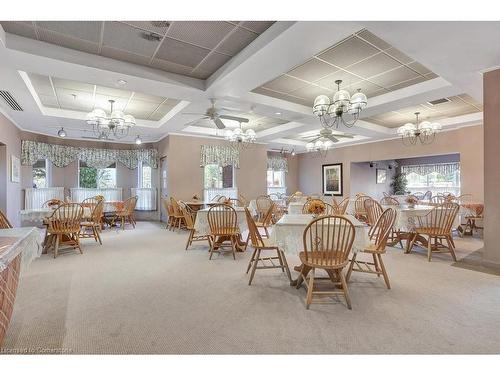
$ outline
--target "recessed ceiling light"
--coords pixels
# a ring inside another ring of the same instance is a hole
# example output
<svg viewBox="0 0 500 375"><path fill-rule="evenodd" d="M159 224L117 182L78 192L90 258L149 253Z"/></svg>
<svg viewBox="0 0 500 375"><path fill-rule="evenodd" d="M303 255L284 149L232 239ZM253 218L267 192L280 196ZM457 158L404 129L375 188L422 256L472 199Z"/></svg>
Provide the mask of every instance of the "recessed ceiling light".
<svg viewBox="0 0 500 375"><path fill-rule="evenodd" d="M117 85L122 86L126 85L127 83L127 81L123 79L120 79L116 81Z"/></svg>
<svg viewBox="0 0 500 375"><path fill-rule="evenodd" d="M279 112L275 112L276 115L281 115L283 113Z"/></svg>

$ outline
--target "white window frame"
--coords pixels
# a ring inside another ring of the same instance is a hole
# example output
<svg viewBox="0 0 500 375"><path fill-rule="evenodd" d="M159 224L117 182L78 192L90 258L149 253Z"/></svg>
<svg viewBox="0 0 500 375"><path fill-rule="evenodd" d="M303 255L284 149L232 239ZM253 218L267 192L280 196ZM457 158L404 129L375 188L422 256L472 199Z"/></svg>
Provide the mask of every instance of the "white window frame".
<svg viewBox="0 0 500 375"><path fill-rule="evenodd" d="M51 167L52 165L48 159L38 159L40 160L44 160L45 162L45 166L46 182L46 186L43 188L50 188L51 186ZM31 177L32 187L34 182L33 177L33 171L32 169ZM39 187L38 187L36 188L41 188Z"/></svg>
<svg viewBox="0 0 500 375"><path fill-rule="evenodd" d="M286 184L286 172L282 170L281 171L271 170L273 169L268 169L266 174L266 178L267 192L268 195L273 194L283 195L286 194L287 189ZM281 186L271 186L267 185L267 173L269 173L270 172L274 173L273 174L273 178L275 173L279 173L283 174L281 180L283 185Z"/></svg>
<svg viewBox="0 0 500 375"><path fill-rule="evenodd" d="M140 163L138 166L138 173L137 188L147 189L148 188L153 188L153 168L148 165L145 166L144 163ZM146 167L147 167L151 169L151 186L149 187L145 187L143 184L143 168Z"/></svg>
<svg viewBox="0 0 500 375"><path fill-rule="evenodd" d="M216 195L223 196L230 198L238 198L238 190L236 186L236 173L234 166L232 166L232 188L223 188L225 187L218 188L206 187L205 178L205 168L208 166L212 166L217 164L209 164L202 168L203 177L204 195L204 201L210 202ZM221 184L223 187L223 176L221 173ZM217 166L221 169L222 174L222 166Z"/></svg>

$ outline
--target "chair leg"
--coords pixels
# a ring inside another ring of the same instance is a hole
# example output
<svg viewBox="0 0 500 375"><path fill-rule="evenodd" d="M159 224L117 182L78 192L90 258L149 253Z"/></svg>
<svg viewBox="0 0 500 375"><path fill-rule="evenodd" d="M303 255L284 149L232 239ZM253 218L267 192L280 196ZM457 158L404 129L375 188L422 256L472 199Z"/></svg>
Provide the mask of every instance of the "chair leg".
<svg viewBox="0 0 500 375"><path fill-rule="evenodd" d="M98 230L96 229L95 233L100 244L102 245L102 241Z"/></svg>
<svg viewBox="0 0 500 375"><path fill-rule="evenodd" d="M277 253L278 260L279 262L283 273L285 272L284 265L282 258L282 255L279 249L276 249Z"/></svg>
<svg viewBox="0 0 500 375"><path fill-rule="evenodd" d="M125 218L123 215L121 218L121 222L122 230L126 229L125 228Z"/></svg>
<svg viewBox="0 0 500 375"><path fill-rule="evenodd" d="M451 236L447 236L446 239L451 254L454 261L457 262L456 253L455 255L454 247L450 239Z"/></svg>
<svg viewBox="0 0 500 375"><path fill-rule="evenodd" d="M209 260L213 259L212 258L213 253L215 248L215 243L216 239L215 237L210 240L212 241L209 241L210 247L209 256Z"/></svg>
<svg viewBox="0 0 500 375"><path fill-rule="evenodd" d="M378 260L376 254L372 254L374 263L374 266L377 273L377 277L380 277L380 271L381 273L380 268L378 262Z"/></svg>
<svg viewBox="0 0 500 375"><path fill-rule="evenodd" d="M251 285L251 283L253 279L257 268L258 262L260 258L261 249L257 249L257 253L256 258L253 263L252 267L252 271L250 277L248 285Z"/></svg>
<svg viewBox="0 0 500 375"><path fill-rule="evenodd" d="M285 268L285 270L289 279L290 283L292 280L291 275L287 260L286 261L286 257L283 251L279 249L278 250L279 253L280 251L281 255Z"/></svg>
<svg viewBox="0 0 500 375"><path fill-rule="evenodd" d="M428 252L427 257L428 255L428 259L429 263L431 261L432 247L432 238L433 237L429 236L428 243Z"/></svg>
<svg viewBox="0 0 500 375"><path fill-rule="evenodd" d="M355 258L356 260L357 253L354 253L349 266L346 278L347 283L348 282L350 278L355 262Z"/></svg>
<svg viewBox="0 0 500 375"><path fill-rule="evenodd" d="M343 272L342 274L342 270L339 270L338 272L338 276L340 280L341 283L348 308L348 309L352 309L350 297L346 281Z"/></svg>
<svg viewBox="0 0 500 375"><path fill-rule="evenodd" d="M381 254L377 254L378 262L380 265L382 274L384 278L384 280L388 289L392 289L391 288L387 272L384 265Z"/></svg>
<svg viewBox="0 0 500 375"><path fill-rule="evenodd" d="M255 256L257 252L257 248L256 250L255 247L250 260L247 267L246 273L247 275L252 266Z"/></svg>
<svg viewBox="0 0 500 375"><path fill-rule="evenodd" d="M269 238L269 234L267 226L264 226L264 230L267 238Z"/></svg>
<svg viewBox="0 0 500 375"><path fill-rule="evenodd" d="M315 273L315 268L312 268L311 273L310 271L309 278L307 291L306 302L306 309L309 309L309 307L312 302L313 294L314 283Z"/></svg>
<svg viewBox="0 0 500 375"><path fill-rule="evenodd" d="M188 250L188 248L191 244L194 230L190 230L188 238L186 243L185 250Z"/></svg>
<svg viewBox="0 0 500 375"><path fill-rule="evenodd" d="M247 248L250 238L250 231L247 236L247 237L244 250L245 250L246 252ZM248 271L247 272L248 274Z"/></svg>
<svg viewBox="0 0 500 375"><path fill-rule="evenodd" d="M233 259L236 260L235 254L236 250L236 240L234 236L231 236L231 243Z"/></svg>
<svg viewBox="0 0 500 375"><path fill-rule="evenodd" d="M54 254L54 258L56 258L58 254L59 245L61 236L62 235L58 234L57 233L55 241Z"/></svg>

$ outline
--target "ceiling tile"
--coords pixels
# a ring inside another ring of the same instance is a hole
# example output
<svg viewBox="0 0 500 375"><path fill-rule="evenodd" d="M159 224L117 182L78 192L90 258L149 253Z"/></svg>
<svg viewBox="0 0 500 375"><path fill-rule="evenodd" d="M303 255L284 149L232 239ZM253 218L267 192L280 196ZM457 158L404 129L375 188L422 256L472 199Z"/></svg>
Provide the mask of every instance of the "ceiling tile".
<svg viewBox="0 0 500 375"><path fill-rule="evenodd" d="M5 21L1 21L0 23L6 32L26 37L34 39L37 39L35 28L31 22L21 22Z"/></svg>
<svg viewBox="0 0 500 375"><path fill-rule="evenodd" d="M171 22L167 21L121 21L121 22L137 28L157 34L163 36L165 35L168 29Z"/></svg>
<svg viewBox="0 0 500 375"><path fill-rule="evenodd" d="M191 72L193 68L178 64L168 61L156 58L152 61L151 65L152 67L173 73L187 75Z"/></svg>
<svg viewBox="0 0 500 375"><path fill-rule="evenodd" d="M362 79L348 72L341 70L336 72L317 81L315 83L319 85L328 89L335 90L337 89L337 85L335 83L336 80L342 80L341 87L342 88L345 86L349 86L358 82L362 81Z"/></svg>
<svg viewBox="0 0 500 375"><path fill-rule="evenodd" d="M40 101L44 106L54 108L59 108L59 105L57 100L55 96L53 95L46 95L38 94Z"/></svg>
<svg viewBox="0 0 500 375"><path fill-rule="evenodd" d="M102 23L101 21L37 21L36 23L39 28L59 33L63 35L95 43L99 43Z"/></svg>
<svg viewBox="0 0 500 375"><path fill-rule="evenodd" d="M64 47L78 50L89 53L97 54L100 46L96 43L92 43L84 40L71 37L58 33L42 29L38 29L38 33L41 41L43 41L54 44Z"/></svg>
<svg viewBox="0 0 500 375"><path fill-rule="evenodd" d="M307 83L292 77L283 75L263 85L266 88L284 93L287 93L298 89L307 85Z"/></svg>
<svg viewBox="0 0 500 375"><path fill-rule="evenodd" d="M378 37L369 31L365 30L357 34L360 37L366 41L374 45L374 46L383 50L387 49L391 47L391 45Z"/></svg>
<svg viewBox="0 0 500 375"><path fill-rule="evenodd" d="M426 77L418 76L417 77L400 83L386 88L390 91L393 91L407 87L412 86L412 85L426 81L427 79Z"/></svg>
<svg viewBox="0 0 500 375"><path fill-rule="evenodd" d="M372 82L386 88L403 82L412 79L419 77L419 75L408 68L404 66L395 69L374 77L371 77L370 80Z"/></svg>
<svg viewBox="0 0 500 375"><path fill-rule="evenodd" d="M290 92L291 95L309 100L311 105L313 104L315 98L320 95L325 95L332 96L334 92L333 90L329 90L321 87L316 86L312 84L309 84L297 90Z"/></svg>
<svg viewBox="0 0 500 375"><path fill-rule="evenodd" d="M143 113L147 113L146 117L142 117L140 118L145 118L149 116L159 105L154 103L138 100L132 99L127 105L125 108L125 112L128 113L132 114L133 116L137 117L134 113L135 111L136 115L139 111L141 114L141 116L144 116Z"/></svg>
<svg viewBox="0 0 500 375"><path fill-rule="evenodd" d="M258 35L245 29L239 27L229 35L221 44L216 50L219 52L227 54L232 56L235 55L242 50L254 40Z"/></svg>
<svg viewBox="0 0 500 375"><path fill-rule="evenodd" d="M103 46L101 50L101 54L102 56L114 59L121 61L142 65L149 65L150 57L136 54L130 52L117 49L109 47Z"/></svg>
<svg viewBox="0 0 500 375"><path fill-rule="evenodd" d="M104 95L109 97L109 99L123 98L127 99L131 96L131 92L129 91L101 86L97 86L96 89L96 94Z"/></svg>
<svg viewBox="0 0 500 375"><path fill-rule="evenodd" d="M209 78L212 74L212 72L207 71L199 69L197 69L191 73L190 74L191 77L200 79L205 80Z"/></svg>
<svg viewBox="0 0 500 375"><path fill-rule="evenodd" d="M141 93L137 92L134 92L133 100L139 100L141 101L153 103L159 105L165 100L165 98L148 94Z"/></svg>
<svg viewBox="0 0 500 375"><path fill-rule="evenodd" d="M176 21L171 24L168 32L168 36L189 43L195 44L207 48L212 49L217 46L228 33L236 27L228 22L218 21Z"/></svg>
<svg viewBox="0 0 500 375"><path fill-rule="evenodd" d="M260 34L267 30L273 23L274 25L274 21L245 21L240 24L244 27L253 31Z"/></svg>
<svg viewBox="0 0 500 375"><path fill-rule="evenodd" d="M212 73L219 69L221 67L228 61L232 58L231 57L226 55L221 54L216 52L211 52L205 59L198 67L196 70L197 71L199 70L207 72Z"/></svg>
<svg viewBox="0 0 500 375"><path fill-rule="evenodd" d="M337 66L344 68L371 56L379 52L378 49L360 39L353 36L340 43L340 44L320 54L318 57Z"/></svg>
<svg viewBox="0 0 500 375"><path fill-rule="evenodd" d="M75 111L86 112L92 111L93 107L93 104L87 101L79 100L75 100L71 98L67 99L63 99L59 99L59 104L60 102L61 109L71 110Z"/></svg>
<svg viewBox="0 0 500 375"><path fill-rule="evenodd" d="M159 41L153 41L147 40L142 37L146 32L125 24L118 22L106 22L104 29L103 46L110 47L121 50L131 52L137 55L151 57L160 43Z"/></svg>
<svg viewBox="0 0 500 375"><path fill-rule="evenodd" d="M54 96L54 92L48 76L45 76L33 73L29 73L29 78L34 88L38 95Z"/></svg>
<svg viewBox="0 0 500 375"><path fill-rule="evenodd" d="M94 104L95 108L101 108L108 112L110 111L110 105L109 100L111 99L115 100L114 107L114 109L120 110L124 109L128 101L128 98L122 98L104 94L96 94L95 98L95 102Z"/></svg>
<svg viewBox="0 0 500 375"><path fill-rule="evenodd" d="M400 51L393 47L389 49L384 52L386 53L398 60L402 63L405 64L407 64L413 61L413 59Z"/></svg>
<svg viewBox="0 0 500 375"><path fill-rule="evenodd" d="M304 64L295 68L288 73L289 75L308 81L314 81L326 76L339 70L338 69L329 64L314 58Z"/></svg>
<svg viewBox="0 0 500 375"><path fill-rule="evenodd" d="M63 79L55 77L53 77L52 80L54 87L58 88L62 88L70 90L84 91L92 93L94 89L94 85L92 84L85 83L76 81Z"/></svg>
<svg viewBox="0 0 500 375"><path fill-rule="evenodd" d="M438 75L432 72L427 74L424 76L428 79L433 79L438 77Z"/></svg>
<svg viewBox="0 0 500 375"><path fill-rule="evenodd" d="M414 70L423 75L431 73L431 71L421 64L417 62L413 62L407 65L409 67Z"/></svg>
<svg viewBox="0 0 500 375"><path fill-rule="evenodd" d="M163 40L155 57L161 59L165 60L186 66L195 67L207 56L210 50L185 43L167 37Z"/></svg>
<svg viewBox="0 0 500 375"><path fill-rule="evenodd" d="M363 77L368 78L372 76L377 75L402 65L392 58L387 55L383 53L378 54L373 56L349 67L348 71Z"/></svg>
<svg viewBox="0 0 500 375"><path fill-rule="evenodd" d="M151 114L149 119L157 121L164 117L167 113L171 111L179 102L178 100L170 99L168 99L165 103L161 104L157 110L152 114Z"/></svg>
<svg viewBox="0 0 500 375"><path fill-rule="evenodd" d="M379 86L370 82L365 80L366 81L360 81L356 83L349 86L343 88L348 91L352 94L351 95L355 93L359 89L369 98L376 95L378 93L379 93L382 88Z"/></svg>
<svg viewBox="0 0 500 375"><path fill-rule="evenodd" d="M69 89L61 88L56 88L57 97L63 108L63 103L81 103L81 105L88 105L93 106L93 93ZM73 104L76 106L77 104Z"/></svg>

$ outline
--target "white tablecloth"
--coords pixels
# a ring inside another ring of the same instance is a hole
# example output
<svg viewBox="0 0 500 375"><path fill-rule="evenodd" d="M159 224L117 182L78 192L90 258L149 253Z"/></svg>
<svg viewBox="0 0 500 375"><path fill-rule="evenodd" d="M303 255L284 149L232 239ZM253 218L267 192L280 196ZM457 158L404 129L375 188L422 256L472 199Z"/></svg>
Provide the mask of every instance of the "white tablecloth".
<svg viewBox="0 0 500 375"><path fill-rule="evenodd" d="M299 214L286 214L278 221L270 235L270 241L277 245L286 252L298 255L303 249L303 234L306 227L313 219L313 215ZM344 215L355 225L355 237L352 249L353 253L363 249L369 244L368 227L350 215Z"/></svg>
<svg viewBox="0 0 500 375"><path fill-rule="evenodd" d="M25 269L33 260L41 255L43 238L42 233L38 228L30 227L23 227L21 228L0 229L0 237L13 237L17 239L14 243L0 253L0 272L4 270L9 264L19 253L23 253L21 260L21 270Z"/></svg>
<svg viewBox="0 0 500 375"><path fill-rule="evenodd" d="M208 221L208 212L209 208L208 208L197 211L196 218L194 225L195 230L201 235L206 235L210 234L210 229ZM234 207L237 214L237 223L241 234L248 230L248 229L244 207Z"/></svg>
<svg viewBox="0 0 500 375"><path fill-rule="evenodd" d="M41 208L37 209L21 210L20 212L21 222L39 222L46 218L50 217L54 212L55 210L51 208ZM91 213L91 207L84 207L83 217L86 218L90 217Z"/></svg>
<svg viewBox="0 0 500 375"><path fill-rule="evenodd" d="M288 213L291 214L302 214L302 209L305 203L299 202L290 202L288 206Z"/></svg>

